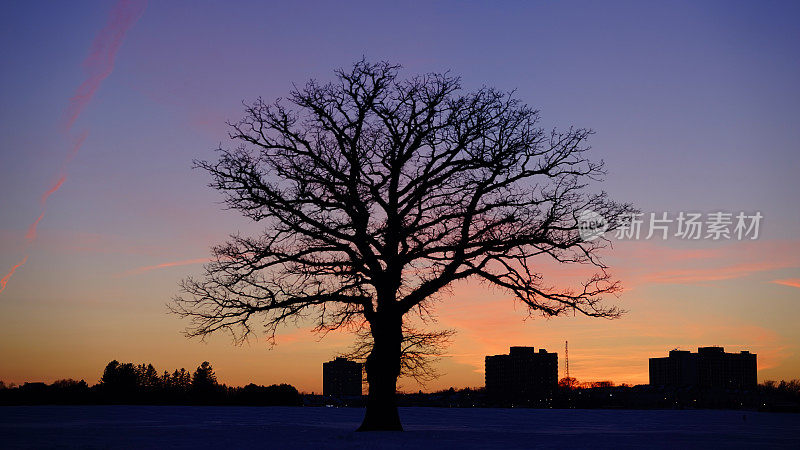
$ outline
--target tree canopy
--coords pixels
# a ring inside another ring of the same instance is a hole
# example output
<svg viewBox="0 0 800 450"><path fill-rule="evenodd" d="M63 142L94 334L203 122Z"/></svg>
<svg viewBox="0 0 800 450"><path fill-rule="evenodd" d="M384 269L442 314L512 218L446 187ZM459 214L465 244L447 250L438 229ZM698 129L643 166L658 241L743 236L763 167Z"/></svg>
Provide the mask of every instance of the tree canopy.
<svg viewBox="0 0 800 450"><path fill-rule="evenodd" d="M402 369L404 330L410 313L426 317L435 301L457 280L476 279L506 291L534 313L552 316L572 311L595 317L616 317L621 313L615 306L602 303L602 294L617 293L621 286L607 273L597 251L608 243L602 238L585 242L579 234L579 214L588 210L603 217L612 231L632 206L611 201L604 192L592 193L587 184L603 176L603 163L589 160L587 139L593 131L581 127L547 131L540 126L540 113L508 93L489 88L463 93L459 78L446 72L399 78L399 65L359 61L349 70L337 70L334 81L325 84L313 80L292 90L288 98L269 103L259 99L247 105L244 119L230 124L233 148L220 148L218 161L195 161L213 176L212 187L224 193L226 206L265 226L262 234L255 236L232 235L227 242L212 249L214 257L202 277L185 279L171 309L193 321L188 334L199 337L225 329L239 341L253 333L253 324L264 324L269 337L287 320L312 316L321 332L345 326L368 329L372 347L366 365L371 397L378 381L395 379ZM536 260L593 265L595 273L577 287L558 288L547 284ZM389 404L394 393L394 382L381 387Z"/></svg>

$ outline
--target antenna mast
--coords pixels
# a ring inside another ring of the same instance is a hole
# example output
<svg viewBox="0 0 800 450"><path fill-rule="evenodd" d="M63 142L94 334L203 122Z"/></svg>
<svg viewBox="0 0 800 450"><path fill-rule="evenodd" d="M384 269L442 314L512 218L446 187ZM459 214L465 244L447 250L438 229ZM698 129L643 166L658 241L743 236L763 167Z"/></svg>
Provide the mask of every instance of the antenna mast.
<svg viewBox="0 0 800 450"><path fill-rule="evenodd" d="M569 372L569 368L568 349L568 341L565 341L565 362L566 374L566 378L569 379L570 377Z"/></svg>

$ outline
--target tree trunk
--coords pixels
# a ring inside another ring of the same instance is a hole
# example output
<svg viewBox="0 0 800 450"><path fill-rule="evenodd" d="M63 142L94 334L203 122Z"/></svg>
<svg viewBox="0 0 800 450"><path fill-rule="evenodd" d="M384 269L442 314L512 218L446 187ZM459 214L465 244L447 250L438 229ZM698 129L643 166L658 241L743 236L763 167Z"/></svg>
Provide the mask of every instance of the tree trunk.
<svg viewBox="0 0 800 450"><path fill-rule="evenodd" d="M374 345L365 365L369 390L366 411L364 419L357 431L402 431L397 404L396 389L397 379L400 373L402 333L402 317L399 313L396 317L384 317L376 320L371 325Z"/></svg>

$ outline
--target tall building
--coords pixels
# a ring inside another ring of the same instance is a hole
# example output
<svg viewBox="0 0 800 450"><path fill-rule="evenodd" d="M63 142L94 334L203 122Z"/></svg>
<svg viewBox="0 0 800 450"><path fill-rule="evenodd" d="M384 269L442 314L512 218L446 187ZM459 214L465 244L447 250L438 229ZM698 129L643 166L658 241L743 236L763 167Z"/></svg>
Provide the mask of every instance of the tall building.
<svg viewBox="0 0 800 450"><path fill-rule="evenodd" d="M533 347L511 347L508 355L485 356L485 382L487 396L496 403L515 404L535 404L544 405L549 404L558 381L558 358L557 353L549 353L541 348L537 353Z"/></svg>
<svg viewBox="0 0 800 450"><path fill-rule="evenodd" d="M687 351L671 350L668 357L656 358L650 358L649 363L650 385L713 387L745 389L756 387L757 383L757 355L745 350L739 353L725 353L723 347L699 347L697 354Z"/></svg>
<svg viewBox="0 0 800 450"><path fill-rule="evenodd" d="M323 395L328 396L358 396L362 395L362 364L344 358L338 357L331 361L323 363Z"/></svg>

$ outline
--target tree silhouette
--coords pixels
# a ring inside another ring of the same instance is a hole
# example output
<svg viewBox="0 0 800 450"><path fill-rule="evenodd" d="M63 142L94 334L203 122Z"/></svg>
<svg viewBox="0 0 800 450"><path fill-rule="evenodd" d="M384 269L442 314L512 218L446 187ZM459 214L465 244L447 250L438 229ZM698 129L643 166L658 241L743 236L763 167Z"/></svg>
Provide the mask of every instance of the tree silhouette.
<svg viewBox="0 0 800 450"><path fill-rule="evenodd" d="M176 392L187 392L191 387L191 375L184 367L179 370L175 370L170 377L166 371L163 377L165 386Z"/></svg>
<svg viewBox="0 0 800 450"><path fill-rule="evenodd" d="M324 85L313 80L292 91L288 99L269 104L260 99L247 106L243 120L230 124L235 147L221 150L218 162L195 161L214 177L211 186L225 193L226 205L265 225L262 236L233 235L227 243L212 248L214 257L202 278L186 278L170 309L193 320L187 334L197 337L225 329L238 341L249 337L256 322L264 323L269 337L288 320L312 316L321 332L343 327L368 329L373 343L365 365L369 387L366 416L359 430L402 430L396 404L396 382L401 370L404 319L425 314L456 280L478 279L508 292L534 312L551 317L571 310L595 317L617 317L620 310L601 304L601 294L618 292L619 284L610 278L596 252L608 243L603 239L584 242L578 232L578 213L589 209L607 218L611 230L631 207L611 202L604 193L587 193L587 183L603 176L603 164L586 159L588 128L546 132L539 124L539 113L508 94L489 88L463 94L458 77L435 73L400 79L397 65L361 61L348 70L336 71L335 81ZM549 287L534 263L538 256L559 262L593 264L598 271L575 290Z"/></svg>
<svg viewBox="0 0 800 450"><path fill-rule="evenodd" d="M139 385L139 373L136 366L131 363L119 363L116 359L107 364L101 378L101 385L108 395L121 399L131 399L136 395Z"/></svg>
<svg viewBox="0 0 800 450"><path fill-rule="evenodd" d="M152 364L141 364L137 366L138 377L139 381L138 380L139 387L142 392L149 393L155 392L162 387L162 383L157 371Z"/></svg>
<svg viewBox="0 0 800 450"><path fill-rule="evenodd" d="M195 371L192 375L191 382L191 388L198 394L207 396L213 394L218 386L217 379L212 366L208 361L204 361Z"/></svg>
<svg viewBox="0 0 800 450"><path fill-rule="evenodd" d="M218 384L216 376L212 367L208 361L204 361L194 372L191 377L191 387L190 391L194 401L207 402L218 402L221 394L226 390Z"/></svg>

